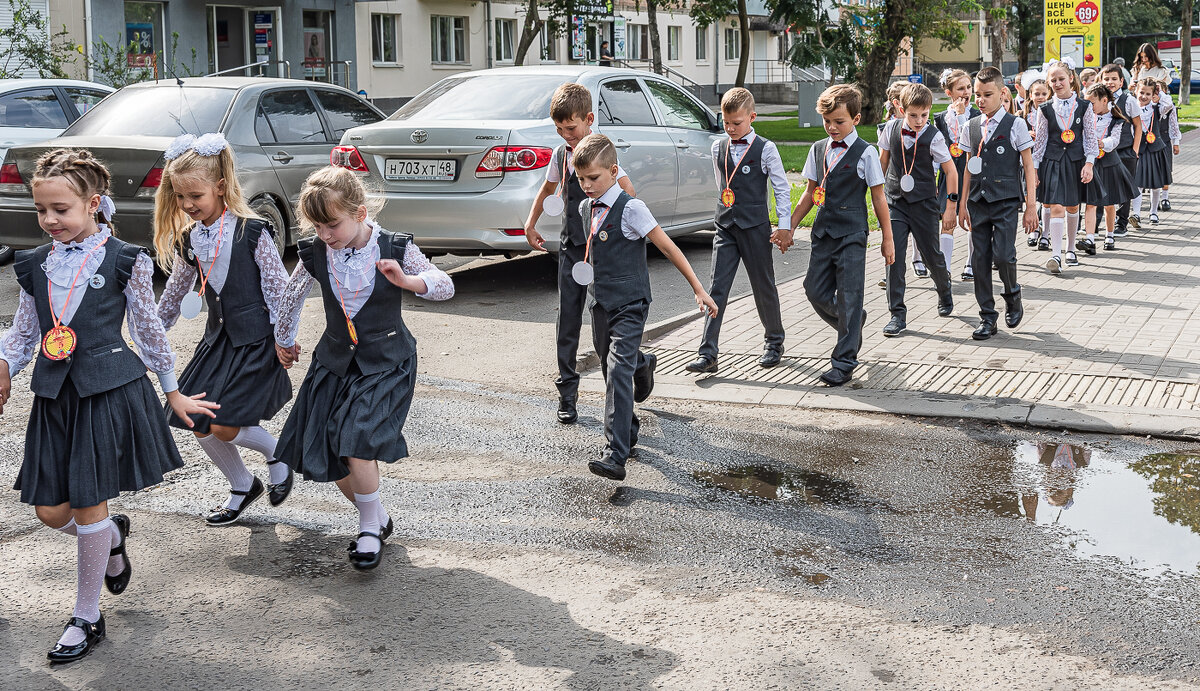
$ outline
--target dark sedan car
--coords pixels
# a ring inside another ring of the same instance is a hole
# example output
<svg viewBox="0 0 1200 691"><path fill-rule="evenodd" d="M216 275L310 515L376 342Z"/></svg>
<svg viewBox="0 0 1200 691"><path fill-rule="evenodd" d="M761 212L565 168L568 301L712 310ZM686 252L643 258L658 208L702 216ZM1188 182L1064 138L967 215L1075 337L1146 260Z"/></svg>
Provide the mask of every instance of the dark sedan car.
<svg viewBox="0 0 1200 691"><path fill-rule="evenodd" d="M55 140L10 148L0 168L0 242L22 249L43 244L47 238L38 225L29 185L38 156L55 147L89 148L112 172L112 195L118 211L114 219L120 237L139 244L150 245L154 197L162 175L163 152L177 135L221 131L232 145L237 161L238 179L252 207L281 230L276 239L281 248L295 240L290 230L295 224L293 212L303 180L315 169L329 164L331 151L347 129L380 121L385 115L360 97L340 87L307 81L267 78L209 77L166 82L136 84L121 89L84 114Z"/></svg>

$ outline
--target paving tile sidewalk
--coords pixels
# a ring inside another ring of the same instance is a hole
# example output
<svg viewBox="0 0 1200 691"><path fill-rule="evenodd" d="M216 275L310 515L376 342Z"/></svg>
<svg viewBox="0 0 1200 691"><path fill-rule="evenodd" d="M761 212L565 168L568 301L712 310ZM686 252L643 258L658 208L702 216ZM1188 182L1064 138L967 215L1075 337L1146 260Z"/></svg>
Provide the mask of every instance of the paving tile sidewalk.
<svg viewBox="0 0 1200 691"><path fill-rule="evenodd" d="M971 284L959 281L969 235L961 230L956 239L954 278L955 315L938 318L932 281L909 276L908 331L900 338L885 338L880 331L890 318L884 290L876 286L885 269L876 245L868 251L866 302L868 320L855 381L848 388L830 389L816 380L826 368L836 334L816 316L804 295L802 277L779 285L788 340L784 365L766 371L754 363L762 349L762 332L752 300L748 296L728 304L721 342L720 373L694 376L682 368L695 357L701 330L700 321L688 322L646 343L659 355L657 396L975 418L1086 430L1200 436L1200 352L1200 137L1187 137L1175 165L1175 183L1171 188L1172 211L1160 213L1161 224L1149 226L1149 201L1144 202L1143 227L1118 240L1117 250L1080 257L1081 266L1054 277L1042 267L1049 253L1026 247L1023 235L1018 240L1019 279L1023 287L1025 319L1014 333L1002 327L1000 335L982 343L970 339L979 318ZM597 373L587 386L598 391Z"/></svg>

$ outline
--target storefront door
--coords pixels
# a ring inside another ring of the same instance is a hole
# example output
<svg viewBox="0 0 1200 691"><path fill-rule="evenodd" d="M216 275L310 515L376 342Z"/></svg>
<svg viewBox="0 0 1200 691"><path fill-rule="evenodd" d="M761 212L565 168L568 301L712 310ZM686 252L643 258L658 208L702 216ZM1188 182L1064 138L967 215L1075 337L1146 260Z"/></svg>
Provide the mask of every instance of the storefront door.
<svg viewBox="0 0 1200 691"><path fill-rule="evenodd" d="M304 53L303 77L308 80L344 84L341 72L331 61L333 53L332 47L332 11L303 11Z"/></svg>
<svg viewBox="0 0 1200 691"><path fill-rule="evenodd" d="M278 32L279 8L249 8L221 6L209 6L208 29L210 48L209 73L221 72L264 61L268 64L238 72L226 73L235 75L256 76L260 75L284 77L288 76L288 70L279 59L280 51Z"/></svg>
<svg viewBox="0 0 1200 691"><path fill-rule="evenodd" d="M280 12L278 8L250 8L245 10L245 20L248 27L250 62L268 62L261 69L261 73L267 76L287 77L287 70L280 60L280 41L279 22Z"/></svg>

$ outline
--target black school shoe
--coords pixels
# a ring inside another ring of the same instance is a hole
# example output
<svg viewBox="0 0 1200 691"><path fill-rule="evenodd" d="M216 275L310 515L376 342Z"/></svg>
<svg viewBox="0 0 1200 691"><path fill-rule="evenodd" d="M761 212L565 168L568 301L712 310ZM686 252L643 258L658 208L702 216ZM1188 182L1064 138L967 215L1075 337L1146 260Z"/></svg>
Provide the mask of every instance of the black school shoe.
<svg viewBox="0 0 1200 691"><path fill-rule="evenodd" d="M287 499L293 487L294 481L294 471L289 468L287 476L283 482L274 484L268 483L267 487L269 500L272 506L277 506ZM271 461L267 464L282 463L282 461Z"/></svg>
<svg viewBox="0 0 1200 691"><path fill-rule="evenodd" d="M1115 250L1115 246L1116 248L1114 237L1107 237L1104 243L1104 250L1108 251Z"/></svg>
<svg viewBox="0 0 1200 691"><path fill-rule="evenodd" d="M966 266L964 270L961 275L961 281L966 282L974 281L974 277L973 270L970 266Z"/></svg>
<svg viewBox="0 0 1200 691"><path fill-rule="evenodd" d="M927 268L923 261L913 261L913 268L914 274L918 277L925 278L929 276L929 273Z"/></svg>
<svg viewBox="0 0 1200 691"><path fill-rule="evenodd" d="M1038 251L1051 251L1051 244L1049 238L1043 236L1039 238L1038 247Z"/></svg>
<svg viewBox="0 0 1200 691"><path fill-rule="evenodd" d="M762 368L771 368L777 366L781 361L782 355L784 351L782 345L767 345L764 350L764 354L757 360L757 364Z"/></svg>
<svg viewBox="0 0 1200 691"><path fill-rule="evenodd" d="M110 550L110 557L120 555L124 558L125 566L122 572L115 576L105 575L104 581L107 588L113 595L119 595L124 592L131 578L132 570L131 562L126 554L126 539L131 532L131 523L129 517L123 514L114 514L110 518L118 528L122 539L118 546Z"/></svg>
<svg viewBox="0 0 1200 691"><path fill-rule="evenodd" d="M1077 241L1075 246L1077 250L1083 251L1088 255L1096 255L1096 246L1094 241L1088 238L1084 238Z"/></svg>
<svg viewBox="0 0 1200 691"><path fill-rule="evenodd" d="M841 386L849 382L852 378L852 373L834 368L831 369L819 376L819 379L825 384L832 387Z"/></svg>
<svg viewBox="0 0 1200 691"><path fill-rule="evenodd" d="M350 563L356 569L361 571L370 570L378 567L382 560L382 554L384 550L385 540L382 533L377 534L367 531L363 531L358 534L355 540L351 540L348 550ZM357 539L368 536L376 538L380 544L378 552L361 552L357 551ZM392 523L389 519L389 525Z"/></svg>
<svg viewBox="0 0 1200 691"><path fill-rule="evenodd" d="M615 462L606 458L590 461L588 465L589 471L598 476L617 481L623 481L626 477L626 469L624 464Z"/></svg>
<svg viewBox="0 0 1200 691"><path fill-rule="evenodd" d="M255 477L250 489L245 491L231 490L230 494L243 496L244 498L239 508L235 510L222 507L215 510L206 517L207 524L216 526L227 525L237 521L241 514L257 499L266 491L262 481Z"/></svg>
<svg viewBox="0 0 1200 691"><path fill-rule="evenodd" d="M557 414L557 419L562 424L574 424L578 418L576 400L576 396L560 396Z"/></svg>
<svg viewBox="0 0 1200 691"><path fill-rule="evenodd" d="M709 358L704 356L699 356L696 360L684 367L686 371L694 373L714 373L718 371L716 359Z"/></svg>
<svg viewBox="0 0 1200 691"><path fill-rule="evenodd" d="M1161 199L1159 206L1159 211L1167 212L1171 210L1171 206L1169 200L1170 199Z"/></svg>
<svg viewBox="0 0 1200 691"><path fill-rule="evenodd" d="M92 650L106 635L106 628L104 619L102 614L96 622L89 622L77 617L72 617L67 623L63 630L73 627L81 628L85 635L84 640L74 645L68 646L56 644L52 650L47 653L47 657L51 664L64 664L81 659L91 652Z"/></svg>
<svg viewBox="0 0 1200 691"><path fill-rule="evenodd" d="M633 379L634 389L633 396L635 403L640 403L645 401L650 396L654 386L654 376L657 360L657 356L652 353L645 356L645 363L643 367L636 370Z"/></svg>
<svg viewBox="0 0 1200 691"><path fill-rule="evenodd" d="M982 320L979 327L972 333L972 338L975 340L986 340L998 333L998 332L995 322L990 320Z"/></svg>
<svg viewBox="0 0 1200 691"><path fill-rule="evenodd" d="M1036 232L1034 233L1030 233L1027 238L1027 246L1031 247L1037 247L1040 237L1040 232Z"/></svg>

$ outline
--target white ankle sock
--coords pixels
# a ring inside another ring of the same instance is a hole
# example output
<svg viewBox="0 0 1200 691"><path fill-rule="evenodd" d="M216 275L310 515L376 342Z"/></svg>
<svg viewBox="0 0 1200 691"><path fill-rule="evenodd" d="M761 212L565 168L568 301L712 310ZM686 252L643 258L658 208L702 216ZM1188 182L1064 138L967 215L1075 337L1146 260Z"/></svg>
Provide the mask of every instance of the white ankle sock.
<svg viewBox="0 0 1200 691"><path fill-rule="evenodd" d="M96 622L100 616L99 603L102 586L112 543L111 532L113 524L109 517L98 522L87 525L76 525L77 537L77 597L73 615L89 622ZM83 630L73 627L68 627L58 642L63 645L74 645L83 641L85 637Z"/></svg>
<svg viewBox="0 0 1200 691"><path fill-rule="evenodd" d="M1050 219L1049 232L1052 249L1052 255L1056 257L1061 257L1063 244L1066 219L1061 217L1053 217Z"/></svg>
<svg viewBox="0 0 1200 691"><path fill-rule="evenodd" d="M1161 193L1161 189L1155 189L1150 191L1151 211L1152 214L1158 212L1158 206L1160 202Z"/></svg>
<svg viewBox="0 0 1200 691"><path fill-rule="evenodd" d="M367 532L378 534L386 523L380 524L380 515L387 515L382 506L379 491L374 492L366 495L354 493L354 502L359 512L359 533ZM377 552L381 545L380 540L372 537L359 538L356 550L360 552Z"/></svg>
<svg viewBox="0 0 1200 691"><path fill-rule="evenodd" d="M242 491L248 490L253 486L254 476L247 469L237 449L233 444L220 440L215 435L199 438L199 444L209 457L230 483L231 489ZM231 494L224 507L233 510L240 508L245 495L235 495Z"/></svg>
<svg viewBox="0 0 1200 691"><path fill-rule="evenodd" d="M77 527L73 516L68 522L60 527L54 529L58 531L71 536L77 536Z"/></svg>
<svg viewBox="0 0 1200 691"><path fill-rule="evenodd" d="M259 425L250 427L242 427L231 443L260 452L267 462L270 475L270 483L275 484L283 482L288 474L288 467L284 464L274 462L277 439Z"/></svg>
<svg viewBox="0 0 1200 691"><path fill-rule="evenodd" d="M1143 190L1139 189L1136 196L1131 201L1131 215L1140 216L1141 215L1142 199Z"/></svg>
<svg viewBox="0 0 1200 691"><path fill-rule="evenodd" d="M119 574L124 570L126 562L126 558L121 555L109 556L107 567L105 572L107 576L115 576ZM111 529L110 550L119 547L122 541L120 530L116 523L112 521L110 516L109 522Z"/></svg>
<svg viewBox="0 0 1200 691"><path fill-rule="evenodd" d="M941 233L939 236L940 247L945 260L945 263L948 269L952 266L952 259L955 241L954 235L949 233Z"/></svg>

